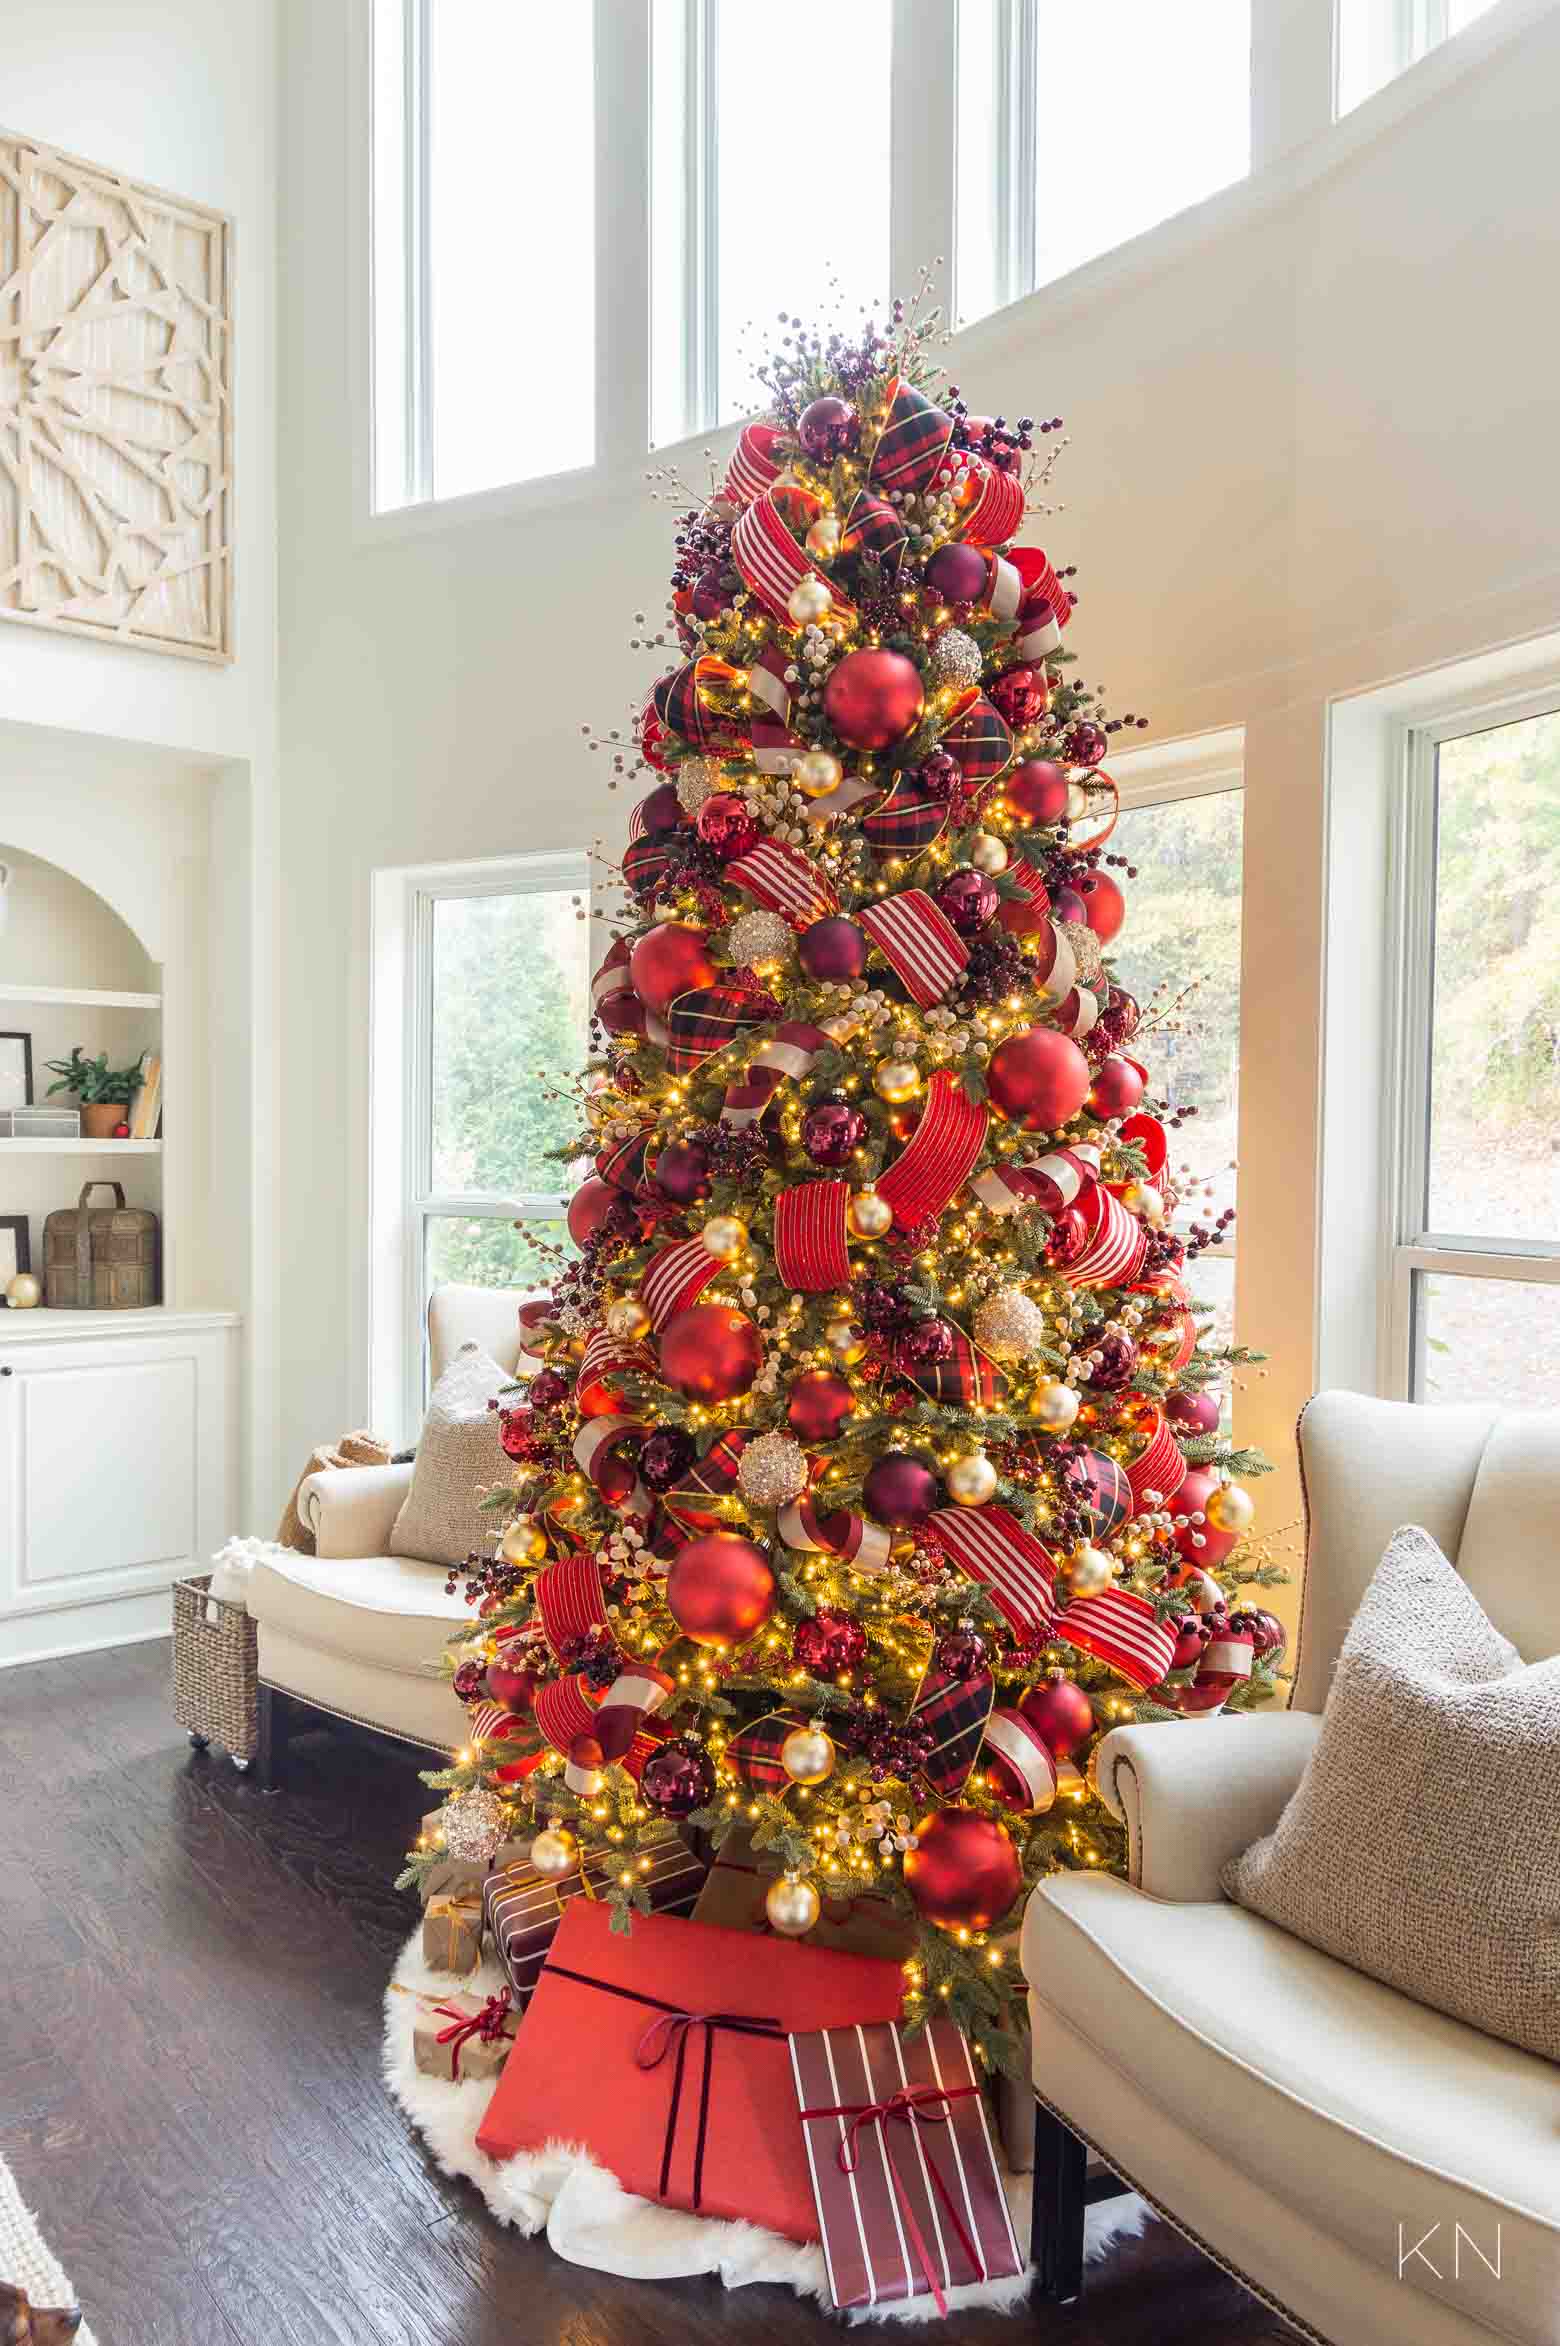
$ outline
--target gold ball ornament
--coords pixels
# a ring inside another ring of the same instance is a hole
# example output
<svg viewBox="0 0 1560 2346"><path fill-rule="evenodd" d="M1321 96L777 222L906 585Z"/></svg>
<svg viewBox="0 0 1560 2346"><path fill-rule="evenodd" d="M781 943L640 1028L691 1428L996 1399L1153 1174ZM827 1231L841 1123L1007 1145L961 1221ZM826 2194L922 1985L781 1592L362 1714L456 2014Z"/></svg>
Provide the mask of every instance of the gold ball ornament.
<svg viewBox="0 0 1560 2346"><path fill-rule="evenodd" d="M623 1297L609 1306L605 1315L606 1332L617 1341L628 1343L636 1342L649 1333L652 1325L651 1315L639 1297Z"/></svg>
<svg viewBox="0 0 1560 2346"><path fill-rule="evenodd" d="M811 1883L788 1876L782 1876L771 1884L765 1895L765 1913L770 1926L781 1936L801 1938L815 1926L821 1912L821 1902L818 1892Z"/></svg>
<svg viewBox="0 0 1560 2346"><path fill-rule="evenodd" d="M1050 1380L1035 1388L1029 1401L1029 1415L1044 1431L1064 1434L1075 1423L1081 1404L1081 1395L1061 1381Z"/></svg>
<svg viewBox="0 0 1560 2346"><path fill-rule="evenodd" d="M998 1478L997 1469L983 1453L972 1453L956 1459L946 1470L944 1479L949 1498L962 1507L977 1507L986 1504L996 1492Z"/></svg>
<svg viewBox="0 0 1560 2346"><path fill-rule="evenodd" d="M771 1508L782 1507L798 1497L807 1488L809 1473L806 1454L800 1443L784 1432L770 1431L749 1442L743 1450L738 1469L738 1484L744 1498L756 1505Z"/></svg>
<svg viewBox="0 0 1560 2346"><path fill-rule="evenodd" d="M756 908L738 916L726 933L726 944L732 965L762 968L787 966L794 959L794 938L790 927L778 914L763 908Z"/></svg>
<svg viewBox="0 0 1560 2346"><path fill-rule="evenodd" d="M824 1342L836 1360L846 1365L852 1365L863 1358L867 1348L865 1339L860 1330L847 1318L828 1323L824 1332Z"/></svg>
<svg viewBox="0 0 1560 2346"><path fill-rule="evenodd" d="M821 516L810 525L804 540L806 550L815 560L832 561L838 553L842 535L842 523L837 515L827 514Z"/></svg>
<svg viewBox="0 0 1560 2346"><path fill-rule="evenodd" d="M1083 1597L1099 1594L1114 1581L1116 1570L1114 1560L1105 1552L1087 1543L1081 1543L1065 1560L1065 1572L1068 1588L1073 1597Z"/></svg>
<svg viewBox="0 0 1560 2346"><path fill-rule="evenodd" d="M1138 1216L1156 1230L1163 1225L1166 1214L1165 1202L1162 1194L1153 1184L1133 1181L1126 1185L1121 1194L1122 1202L1128 1212Z"/></svg>
<svg viewBox="0 0 1560 2346"><path fill-rule="evenodd" d="M885 1058L877 1063L873 1073L874 1089L880 1098L892 1104L907 1102L916 1096L921 1087L920 1071L913 1061Z"/></svg>
<svg viewBox="0 0 1560 2346"><path fill-rule="evenodd" d="M833 596L826 582L810 575L800 580L791 593L787 606L788 615L795 624L803 626L820 621L832 607Z"/></svg>
<svg viewBox="0 0 1560 2346"><path fill-rule="evenodd" d="M823 1782L834 1770L837 1754L832 1738L820 1726L810 1725L794 1729L786 1738L781 1748L781 1763L789 1778L800 1785L811 1786Z"/></svg>
<svg viewBox="0 0 1560 2346"><path fill-rule="evenodd" d="M30 1273L18 1272L9 1282L6 1289L6 1296L9 1306L14 1309L32 1309L40 1304L42 1291L38 1279Z"/></svg>
<svg viewBox="0 0 1560 2346"><path fill-rule="evenodd" d="M695 817L707 798L726 787L720 760L708 757L694 757L684 761L677 769L676 793L680 807L691 818Z"/></svg>
<svg viewBox="0 0 1560 2346"><path fill-rule="evenodd" d="M969 847L969 859L974 868L990 876L999 875L1007 869L1010 861L1010 851L1006 842L995 833L979 831L974 834Z"/></svg>
<svg viewBox="0 0 1560 2346"><path fill-rule="evenodd" d="M578 1863L579 1849L574 1836L560 1827L548 1827L537 1835L531 1843L530 1862L537 1872L550 1879L560 1879L573 1871Z"/></svg>
<svg viewBox="0 0 1560 2346"><path fill-rule="evenodd" d="M738 1217L731 1215L713 1216L703 1227L699 1236L705 1249L716 1261L728 1262L736 1258L745 1246L749 1235L747 1225Z"/></svg>
<svg viewBox="0 0 1560 2346"><path fill-rule="evenodd" d="M1021 1288L1011 1287L998 1290L978 1306L971 1327L977 1344L994 1359L1004 1362L1019 1361L1034 1355L1045 1342L1047 1327L1045 1316L1038 1304Z"/></svg>
<svg viewBox="0 0 1560 2346"><path fill-rule="evenodd" d="M547 1536L533 1516L523 1513L516 1516L505 1529L500 1542L500 1556L513 1566L544 1562L549 1552Z"/></svg>
<svg viewBox="0 0 1560 2346"><path fill-rule="evenodd" d="M846 1213L847 1224L850 1234L862 1240L876 1240L886 1235L893 1223L893 1211L887 1200L880 1197L874 1188L868 1185L850 1199Z"/></svg>
<svg viewBox="0 0 1560 2346"><path fill-rule="evenodd" d="M814 800L826 797L837 789L843 776L843 767L839 758L827 748L815 747L804 754L792 769L791 779L804 796Z"/></svg>
<svg viewBox="0 0 1560 2346"><path fill-rule="evenodd" d="M1244 1534L1253 1522L1256 1510L1252 1498L1243 1487L1233 1482L1218 1485L1209 1495L1204 1506L1205 1519L1213 1528L1226 1534L1237 1536Z"/></svg>

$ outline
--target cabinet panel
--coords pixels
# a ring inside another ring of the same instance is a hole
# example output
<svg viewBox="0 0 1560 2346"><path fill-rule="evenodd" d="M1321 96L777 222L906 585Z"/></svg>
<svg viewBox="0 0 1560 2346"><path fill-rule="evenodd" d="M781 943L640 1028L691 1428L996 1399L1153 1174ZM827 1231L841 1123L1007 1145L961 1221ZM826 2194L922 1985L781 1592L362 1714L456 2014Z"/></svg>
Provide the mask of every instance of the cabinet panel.
<svg viewBox="0 0 1560 2346"><path fill-rule="evenodd" d="M184 1559L196 1552L199 1418L195 1362L188 1355L91 1367L32 1365L17 1373L19 1494L16 1586L21 1595L54 1581L119 1573L130 1567Z"/></svg>

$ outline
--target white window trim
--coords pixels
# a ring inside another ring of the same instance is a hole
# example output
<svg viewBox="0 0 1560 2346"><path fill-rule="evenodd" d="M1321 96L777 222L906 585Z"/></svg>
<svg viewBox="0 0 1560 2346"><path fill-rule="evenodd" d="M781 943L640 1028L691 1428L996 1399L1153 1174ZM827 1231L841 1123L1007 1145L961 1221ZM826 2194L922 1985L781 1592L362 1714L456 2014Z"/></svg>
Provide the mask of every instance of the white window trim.
<svg viewBox="0 0 1560 2346"><path fill-rule="evenodd" d="M471 1219L562 1221L570 1191L461 1195L434 1190L431 1177L432 941L434 907L440 899L534 892L578 892L589 907L590 865L588 855L551 852L380 871L373 874L371 954L369 1411L371 1422L393 1427L408 1440L415 1437L425 1405L424 1286L428 1222L451 1214Z"/></svg>

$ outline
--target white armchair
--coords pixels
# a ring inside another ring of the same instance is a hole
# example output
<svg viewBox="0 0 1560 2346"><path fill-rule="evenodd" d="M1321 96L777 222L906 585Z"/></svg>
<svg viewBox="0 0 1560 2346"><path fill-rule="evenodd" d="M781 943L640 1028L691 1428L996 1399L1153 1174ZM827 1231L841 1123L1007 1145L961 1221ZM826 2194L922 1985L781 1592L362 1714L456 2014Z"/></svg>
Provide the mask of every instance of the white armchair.
<svg viewBox="0 0 1560 2346"><path fill-rule="evenodd" d="M1067 1873L1044 1881L1028 1905L1023 1930L1037 2100L1035 2235L1044 2295L1067 2300L1081 2288L1084 2166L1089 2145L1187 2235L1305 2334L1339 2346L1556 2346L1560 2339L1560 2078L1552 2065L1405 1998L1221 1898L1220 1867L1277 1821L1314 1747L1333 1663L1356 1605L1393 1529L1407 1521L1425 1526L1526 1660L1560 1651L1560 1558L1553 1529L1560 1492L1560 1414L1518 1417L1483 1409L1426 1409L1344 1393L1317 1396L1300 1421L1300 1455L1308 1508L1307 1569L1293 1708L1286 1713L1116 1729L1099 1747L1100 1791L1128 1829L1129 1879ZM1382 1785L1381 1831L1392 1831L1395 1786Z"/></svg>

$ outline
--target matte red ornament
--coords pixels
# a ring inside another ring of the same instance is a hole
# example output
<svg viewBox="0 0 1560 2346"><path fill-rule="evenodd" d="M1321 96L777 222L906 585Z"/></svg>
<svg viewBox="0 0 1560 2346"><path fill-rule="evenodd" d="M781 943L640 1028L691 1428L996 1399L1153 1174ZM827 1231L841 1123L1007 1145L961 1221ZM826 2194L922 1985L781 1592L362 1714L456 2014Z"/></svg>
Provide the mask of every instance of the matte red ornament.
<svg viewBox="0 0 1560 2346"><path fill-rule="evenodd" d="M988 696L1010 727L1016 731L1035 724L1044 715L1049 703L1049 683L1043 669L1021 666L1006 671L989 687Z"/></svg>
<svg viewBox="0 0 1560 2346"><path fill-rule="evenodd" d="M790 1388L786 1411L788 1427L804 1442L823 1442L835 1440L856 1409L856 1398L847 1380L828 1371L810 1371L797 1377Z"/></svg>
<svg viewBox="0 0 1560 2346"><path fill-rule="evenodd" d="M1183 1669L1193 1667L1199 1662L1211 1636L1211 1627L1196 1612L1173 1618L1169 1624L1175 1631L1177 1640L1170 1664L1170 1669Z"/></svg>
<svg viewBox="0 0 1560 2346"><path fill-rule="evenodd" d="M648 833L657 834L673 831L683 826L684 815L675 784L669 781L656 787L639 804L638 812Z"/></svg>
<svg viewBox="0 0 1560 2346"><path fill-rule="evenodd" d="M665 1381L686 1398L714 1404L736 1398L750 1389L762 1362L762 1344L756 1325L737 1309L717 1304L697 1304L673 1317L661 1334L659 1341L660 1366Z"/></svg>
<svg viewBox="0 0 1560 2346"><path fill-rule="evenodd" d="M843 1166L867 1136L868 1126L864 1114L847 1101L822 1101L807 1111L802 1123L802 1142L808 1157L816 1164L829 1167Z"/></svg>
<svg viewBox="0 0 1560 2346"><path fill-rule="evenodd" d="M867 1652L866 1632L851 1615L822 1608L815 1616L799 1622L793 1635L792 1660L799 1667L818 1677L833 1677L857 1667Z"/></svg>
<svg viewBox="0 0 1560 2346"><path fill-rule="evenodd" d="M1094 1730L1094 1712L1088 1696L1073 1680L1048 1680L1029 1689L1017 1706L1057 1759L1066 1759Z"/></svg>
<svg viewBox="0 0 1560 2346"><path fill-rule="evenodd" d="M867 935L855 922L843 916L832 916L816 922L801 932L797 942L797 957L803 972L817 983L840 983L861 976L865 971L870 947Z"/></svg>
<svg viewBox="0 0 1560 2346"><path fill-rule="evenodd" d="M926 565L924 576L928 587L949 603L973 602L984 593L988 569L986 554L979 549L966 544L950 543L937 550Z"/></svg>
<svg viewBox="0 0 1560 2346"><path fill-rule="evenodd" d="M876 1460L863 1481L862 1496L866 1511L877 1521L900 1529L920 1524L930 1516L938 1504L939 1488L936 1472L922 1459L907 1454L892 1454Z"/></svg>
<svg viewBox="0 0 1560 2346"><path fill-rule="evenodd" d="M1069 788L1068 777L1061 766L1050 760L1032 759L1019 764L1001 782L1001 795L1013 812L1031 824L1050 824L1060 819L1066 808Z"/></svg>
<svg viewBox="0 0 1560 2346"><path fill-rule="evenodd" d="M906 1852L903 1862L904 1881L917 1911L929 1922L948 1928L990 1929L1004 1917L1022 1889L1023 1873L1017 1850L1005 1829L994 1820L962 1808L942 1808L921 1819L915 1829L915 1848Z"/></svg>
<svg viewBox="0 0 1560 2346"><path fill-rule="evenodd" d="M1170 1394L1164 1402L1164 1414L1171 1424L1187 1433L1209 1433L1217 1430L1220 1420L1220 1404L1215 1396L1206 1392L1177 1391Z"/></svg>
<svg viewBox="0 0 1560 2346"><path fill-rule="evenodd" d="M822 395L808 404L798 419L798 439L804 451L817 462L828 463L855 451L860 439L860 421L855 411L846 400L835 395Z"/></svg>
<svg viewBox="0 0 1560 2346"><path fill-rule="evenodd" d="M994 880L974 868L955 871L938 885L935 900L956 931L963 937L972 937L991 924L1002 901Z"/></svg>
<svg viewBox="0 0 1560 2346"><path fill-rule="evenodd" d="M733 792L716 792L703 802L696 817L695 827L699 836L724 861L730 861L748 852L758 839L758 828L744 800Z"/></svg>
<svg viewBox="0 0 1560 2346"><path fill-rule="evenodd" d="M1083 880L1080 890L1084 903L1084 919L1102 944L1108 944L1117 936L1125 920L1126 904L1123 892L1114 878L1107 872L1095 871Z"/></svg>
<svg viewBox="0 0 1560 2346"><path fill-rule="evenodd" d="M753 1636L769 1617L774 1602L775 1578L764 1552L748 1540L730 1534L713 1533L687 1543L673 1558L664 1590L667 1606L682 1633L700 1644L740 1645Z"/></svg>
<svg viewBox="0 0 1560 2346"><path fill-rule="evenodd" d="M583 1246L592 1235L601 1228L617 1199L618 1193L611 1185L592 1175L575 1192L567 1208L566 1220L569 1233L577 1245Z"/></svg>
<svg viewBox="0 0 1560 2346"><path fill-rule="evenodd" d="M690 605L694 615L701 620L708 621L718 617L732 599L723 572L713 569L701 574L691 591Z"/></svg>
<svg viewBox="0 0 1560 2346"><path fill-rule="evenodd" d="M630 979L635 993L649 1010L663 1016L676 996L691 989L715 984L718 974L704 931L672 921L652 928L633 946L630 957Z"/></svg>
<svg viewBox="0 0 1560 2346"><path fill-rule="evenodd" d="M842 741L859 750L878 751L898 743L919 723L924 712L924 693L921 676L913 661L900 653L882 648L867 648L848 653L833 669L824 688L824 714Z"/></svg>
<svg viewBox="0 0 1560 2346"><path fill-rule="evenodd" d="M1238 1543L1240 1534L1222 1531L1205 1520L1194 1524L1189 1522L1175 1533L1176 1548L1187 1563L1203 1570L1210 1570L1224 1561ZM1174 1495L1171 1506L1174 1517L1189 1517L1204 1511L1208 1499L1224 1479L1218 1471L1207 1467L1192 1467Z"/></svg>
<svg viewBox="0 0 1560 2346"><path fill-rule="evenodd" d="M1105 757L1108 747L1108 738L1103 729L1091 722L1081 721L1072 727L1065 738L1064 746L1067 756L1074 765L1090 768L1097 767Z"/></svg>
<svg viewBox="0 0 1560 2346"><path fill-rule="evenodd" d="M680 1141L668 1144L657 1159L652 1177L655 1186L672 1202L682 1205L693 1204L707 1192L712 1174L708 1152L695 1143Z"/></svg>
<svg viewBox="0 0 1560 2346"><path fill-rule="evenodd" d="M529 1712L539 1680L530 1672L509 1667L500 1662L492 1662L487 1665L485 1674L488 1692L492 1700L511 1712L523 1716Z"/></svg>
<svg viewBox="0 0 1560 2346"><path fill-rule="evenodd" d="M994 1051L987 1070L990 1099L1001 1116L1030 1130L1054 1131L1067 1123L1083 1106L1091 1084L1091 1072L1085 1056L1069 1038L1049 1028L1031 1027L1008 1037Z"/></svg>
<svg viewBox="0 0 1560 2346"><path fill-rule="evenodd" d="M1130 1059L1112 1054L1096 1070L1087 1101L1091 1114L1104 1119L1126 1115L1136 1108L1143 1095L1146 1081L1141 1070Z"/></svg>

